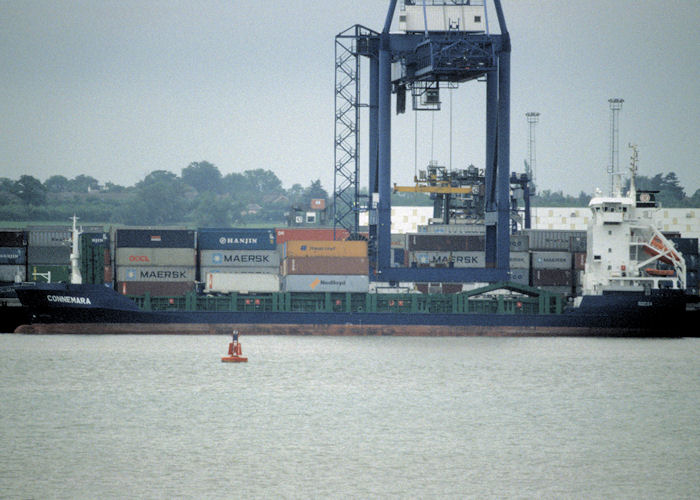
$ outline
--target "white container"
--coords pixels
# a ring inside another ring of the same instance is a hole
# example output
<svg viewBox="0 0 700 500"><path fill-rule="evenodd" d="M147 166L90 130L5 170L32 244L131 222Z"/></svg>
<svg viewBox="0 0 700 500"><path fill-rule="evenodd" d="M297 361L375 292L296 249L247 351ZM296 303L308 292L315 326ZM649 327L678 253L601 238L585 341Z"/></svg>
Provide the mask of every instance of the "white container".
<svg viewBox="0 0 700 500"><path fill-rule="evenodd" d="M271 293L280 291L280 279L278 275L273 274L251 273L206 273L205 286L204 290L206 293L257 292Z"/></svg>

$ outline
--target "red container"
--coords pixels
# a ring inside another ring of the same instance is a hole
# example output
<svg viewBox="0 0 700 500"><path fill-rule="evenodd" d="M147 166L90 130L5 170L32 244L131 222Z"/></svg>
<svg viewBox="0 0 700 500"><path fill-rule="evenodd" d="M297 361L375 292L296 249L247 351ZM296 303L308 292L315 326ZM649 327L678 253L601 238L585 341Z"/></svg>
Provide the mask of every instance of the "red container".
<svg viewBox="0 0 700 500"><path fill-rule="evenodd" d="M305 275L315 274L328 275L368 275L368 259L363 257L291 257L284 260L282 266L282 275L289 275L298 274Z"/></svg>
<svg viewBox="0 0 700 500"><path fill-rule="evenodd" d="M585 270L586 257L586 253L584 252L577 252L573 254L574 262L574 269L578 271L583 270Z"/></svg>
<svg viewBox="0 0 700 500"><path fill-rule="evenodd" d="M547 269L532 269L532 280L533 286L572 286L573 275L571 270Z"/></svg>
<svg viewBox="0 0 700 500"><path fill-rule="evenodd" d="M276 235L276 241L278 245L288 241L298 241L302 240L319 241L345 240L349 235L349 231L342 229L324 228L279 228L275 229Z"/></svg>

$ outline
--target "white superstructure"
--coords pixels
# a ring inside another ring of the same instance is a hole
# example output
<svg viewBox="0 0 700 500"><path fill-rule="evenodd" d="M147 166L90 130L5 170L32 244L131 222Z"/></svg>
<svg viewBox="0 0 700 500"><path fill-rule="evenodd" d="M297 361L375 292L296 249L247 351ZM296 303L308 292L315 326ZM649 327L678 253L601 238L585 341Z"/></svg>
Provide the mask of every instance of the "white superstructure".
<svg viewBox="0 0 700 500"><path fill-rule="evenodd" d="M654 214L658 209L654 201L654 192L637 192L634 181L637 167L637 151L635 147L631 163L630 190L623 196L618 182L610 197L597 193L588 204L591 212L587 238L587 256L583 281L583 295L600 295L605 291L640 291L663 288L686 289L686 271L684 259L674 246L653 224Z"/></svg>

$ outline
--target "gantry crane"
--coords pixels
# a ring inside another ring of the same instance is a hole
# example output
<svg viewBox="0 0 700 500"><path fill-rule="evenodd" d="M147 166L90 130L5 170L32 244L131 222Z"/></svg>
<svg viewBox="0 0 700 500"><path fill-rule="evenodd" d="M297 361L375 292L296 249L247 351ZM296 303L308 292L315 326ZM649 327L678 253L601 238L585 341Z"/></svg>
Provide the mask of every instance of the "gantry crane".
<svg viewBox="0 0 700 500"><path fill-rule="evenodd" d="M383 29L379 33L357 24L336 36L336 98L334 224L356 234L358 230L359 210L369 210L369 245L373 267L369 275L376 281L395 281L494 282L507 280L509 264L510 217L510 176L509 153L510 117L510 40L500 0L492 0L498 20L500 34L489 33L486 22L487 8L482 0L432 0L428 2L417 0L404 0L399 16L400 33L391 33L390 28L397 6L397 0L390 1ZM392 268L390 264L391 222L391 96L396 93L396 112L404 112L409 91L414 109L439 109L440 87L478 80L486 80L486 143L484 177L484 220L486 236L486 267L457 269L431 268ZM359 111L365 105L369 110L369 200L361 201L359 193ZM360 103L360 57L369 58L369 103Z"/></svg>

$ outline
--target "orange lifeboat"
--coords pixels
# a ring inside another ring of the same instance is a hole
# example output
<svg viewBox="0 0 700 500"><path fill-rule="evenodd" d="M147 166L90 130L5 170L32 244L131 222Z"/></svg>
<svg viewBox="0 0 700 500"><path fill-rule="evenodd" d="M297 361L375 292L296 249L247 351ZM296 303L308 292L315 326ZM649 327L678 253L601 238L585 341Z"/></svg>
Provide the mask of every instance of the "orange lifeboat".
<svg viewBox="0 0 700 500"><path fill-rule="evenodd" d="M668 277L676 275L674 270L664 270L652 268L645 268L644 270L649 276L664 277Z"/></svg>
<svg viewBox="0 0 700 500"><path fill-rule="evenodd" d="M680 260L678 254L667 247L658 235L655 235L649 243L648 245L644 246L644 250L648 255L657 256L661 254L665 254L659 260L666 263L671 264Z"/></svg>
<svg viewBox="0 0 700 500"><path fill-rule="evenodd" d="M242 356L242 350L241 345L238 341L238 332L234 330L232 342L229 342L228 355L221 358L222 362L230 362L234 363L243 362L247 362L248 358Z"/></svg>

